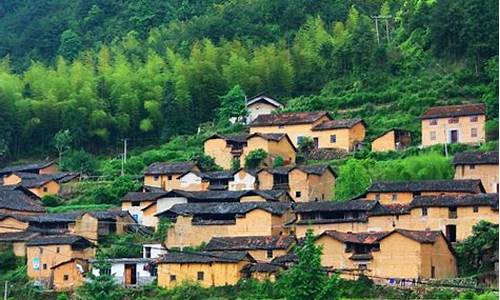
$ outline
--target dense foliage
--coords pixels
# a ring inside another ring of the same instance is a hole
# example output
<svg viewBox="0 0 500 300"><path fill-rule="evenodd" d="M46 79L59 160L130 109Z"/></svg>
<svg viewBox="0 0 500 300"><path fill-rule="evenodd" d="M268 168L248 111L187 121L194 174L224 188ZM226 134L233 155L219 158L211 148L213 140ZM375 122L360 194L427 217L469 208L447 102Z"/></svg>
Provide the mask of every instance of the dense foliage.
<svg viewBox="0 0 500 300"><path fill-rule="evenodd" d="M64 1L60 0L27 0L0 2L0 57L5 57L0 65L0 155L15 158L25 154L57 153L50 143L56 133L70 130L72 148L94 152L118 147L122 138L129 138L133 145L142 145L181 134L195 132L201 123L216 121L222 115L230 117L241 114L241 95L251 96L263 90L289 104L289 110L329 109L337 116L361 116L369 123L369 138L391 127L404 127L413 131L418 141L418 115L429 105L482 100L488 104L488 129L493 138L498 127L498 57L498 2L491 0L440 1L414 0L336 1L262 0L229 1L91 0ZM378 39L371 15L391 15L387 29L381 22ZM229 107L220 103L240 103Z"/></svg>

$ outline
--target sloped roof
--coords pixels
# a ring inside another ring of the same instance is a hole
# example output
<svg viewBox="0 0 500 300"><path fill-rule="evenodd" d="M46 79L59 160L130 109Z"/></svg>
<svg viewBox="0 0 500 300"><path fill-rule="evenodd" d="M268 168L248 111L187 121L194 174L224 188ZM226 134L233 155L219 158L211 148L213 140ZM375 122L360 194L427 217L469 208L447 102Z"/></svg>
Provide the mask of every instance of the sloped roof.
<svg viewBox="0 0 500 300"><path fill-rule="evenodd" d="M223 179L233 179L233 174L229 171L212 171L210 172L205 172L201 173L201 177L208 180Z"/></svg>
<svg viewBox="0 0 500 300"><path fill-rule="evenodd" d="M499 165L499 155L498 151L491 151L489 152L464 152L455 154L453 161L453 165L472 164L492 164Z"/></svg>
<svg viewBox="0 0 500 300"><path fill-rule="evenodd" d="M463 192L476 193L478 189L484 192L484 188L482 185L480 180L471 180L432 180L410 181L385 181L375 182L368 188L367 192Z"/></svg>
<svg viewBox="0 0 500 300"><path fill-rule="evenodd" d="M366 123L360 118L355 118L353 119L333 120L325 121L317 125L310 130L317 131L325 130L340 129L351 128L356 125L356 124L361 123L366 127Z"/></svg>
<svg viewBox="0 0 500 300"><path fill-rule="evenodd" d="M0 169L0 174L10 173L15 172L23 172L38 171L38 170L49 166L56 163L55 162L55 161L50 160L48 161L36 162L34 163L18 165L4 167L4 168Z"/></svg>
<svg viewBox="0 0 500 300"><path fill-rule="evenodd" d="M307 174L322 175L325 171L329 170L335 175L333 176L337 176L336 172L327 164L316 164L314 165L289 165L272 168L268 168L262 169L257 172L258 173L261 171L266 171L272 174L283 175L287 175L287 174L295 169L301 170L303 172Z"/></svg>
<svg viewBox="0 0 500 300"><path fill-rule="evenodd" d="M283 103L282 105L281 103L270 96L269 96L264 93L260 93L249 99L247 100L246 105L247 107L255 103L262 102L266 102L276 107L283 107Z"/></svg>
<svg viewBox="0 0 500 300"><path fill-rule="evenodd" d="M284 194L280 191L272 190L244 190L240 191L218 190L194 191L172 190L165 195L165 197L177 197L179 196L187 198L189 203L212 202L238 202L241 198L245 196L258 195L262 197L267 200L273 201L277 201Z"/></svg>
<svg viewBox="0 0 500 300"><path fill-rule="evenodd" d="M485 103L476 103L474 104L457 105L445 106L437 106L428 108L424 113L421 118L424 119L434 118L453 117L465 116L480 115L484 115L486 110Z"/></svg>
<svg viewBox="0 0 500 300"><path fill-rule="evenodd" d="M345 243L373 244L378 242L382 239L390 233L385 231L381 232L360 232L356 233L350 232L342 232L334 230L326 230L319 236L328 236Z"/></svg>
<svg viewBox="0 0 500 300"><path fill-rule="evenodd" d="M134 201L155 201L165 196L168 193L165 191L161 192L129 192L122 198L122 202Z"/></svg>
<svg viewBox="0 0 500 300"><path fill-rule="evenodd" d="M368 211L374 208L376 205L380 205L377 201L373 200L355 199L357 200L341 201L325 201L311 202L297 203L294 212L298 213L319 212L346 211Z"/></svg>
<svg viewBox="0 0 500 300"><path fill-rule="evenodd" d="M410 205L408 204L403 204L396 203L392 204L380 205L375 208L368 213L373 216L392 215L399 215L408 214L410 210Z"/></svg>
<svg viewBox="0 0 500 300"><path fill-rule="evenodd" d="M389 234L387 236L396 232L406 237L416 241L420 243L435 243L439 236L443 234L441 231L432 231L428 230L422 231L413 230L399 229L395 229Z"/></svg>
<svg viewBox="0 0 500 300"><path fill-rule="evenodd" d="M229 135L217 134L215 134L209 137L204 140L205 141L213 139L222 139L228 141L226 142L241 143L246 143L249 134L245 134Z"/></svg>
<svg viewBox="0 0 500 300"><path fill-rule="evenodd" d="M18 211L35 212L43 212L46 210L39 201L32 198L23 192L18 190L12 190L0 189L0 208L5 209Z"/></svg>
<svg viewBox="0 0 500 300"><path fill-rule="evenodd" d="M158 216L169 214L178 215L189 215L212 214L220 214L243 215L255 209L261 209L276 215L282 215L289 209L291 205L290 203L276 202L247 202L241 203L237 202L219 203L210 202L208 203L182 203L173 205L170 209L156 214Z"/></svg>
<svg viewBox="0 0 500 300"><path fill-rule="evenodd" d="M275 257L272 261L273 264L279 264L294 263L298 262L299 259L297 255L293 252L290 252L286 254L281 256Z"/></svg>
<svg viewBox="0 0 500 300"><path fill-rule="evenodd" d="M295 237L289 236L279 235L281 236L255 236L233 237L213 237L205 247L204 250L207 251L215 251L219 250L221 251L244 250L264 250L287 249L295 243Z"/></svg>
<svg viewBox="0 0 500 300"><path fill-rule="evenodd" d="M147 169L144 174L147 175L152 175L173 174L181 174L187 172L191 170L198 165L196 162L189 162L186 161L182 162L157 162L150 165Z"/></svg>
<svg viewBox="0 0 500 300"><path fill-rule="evenodd" d="M58 181L54 180L51 176L44 176L42 175L35 178L26 179L22 179L21 183L20 184L25 187L28 188L37 188L42 186L52 181L56 182Z"/></svg>
<svg viewBox="0 0 500 300"><path fill-rule="evenodd" d="M259 262L257 263L251 263L246 265L242 270L242 272L247 273L259 272L270 273L275 273L279 271L281 266L277 265L278 264L270 263Z"/></svg>
<svg viewBox="0 0 500 300"><path fill-rule="evenodd" d="M498 194L494 194L477 194L455 195L448 195L426 196L415 196L409 206L413 208L422 207L447 207L470 206L494 206L498 201Z"/></svg>
<svg viewBox="0 0 500 300"><path fill-rule="evenodd" d="M85 245L89 247L93 245L90 241L83 237L74 235L51 235L49 236L43 236L34 238L27 242L25 246L34 246L55 245Z"/></svg>
<svg viewBox="0 0 500 300"><path fill-rule="evenodd" d="M170 252L165 254L158 259L158 263L162 264L195 263L237 263L244 260L251 260L251 258L246 251L214 251L212 252Z"/></svg>
<svg viewBox="0 0 500 300"><path fill-rule="evenodd" d="M0 233L0 243L4 242L11 242L26 241L31 239L39 235L39 233L27 231L22 231L20 232L12 232Z"/></svg>
<svg viewBox="0 0 500 300"><path fill-rule="evenodd" d="M401 133L410 134L411 136L411 131L403 129L396 128L393 128L386 130L373 138L373 140L375 140L381 137L382 137L388 133L392 131L394 131L397 135L397 133Z"/></svg>
<svg viewBox="0 0 500 300"><path fill-rule="evenodd" d="M251 127L262 126L291 125L313 123L325 115L329 117L328 113L324 111L319 111L315 112L296 112L276 114L263 114L254 119L250 124Z"/></svg>

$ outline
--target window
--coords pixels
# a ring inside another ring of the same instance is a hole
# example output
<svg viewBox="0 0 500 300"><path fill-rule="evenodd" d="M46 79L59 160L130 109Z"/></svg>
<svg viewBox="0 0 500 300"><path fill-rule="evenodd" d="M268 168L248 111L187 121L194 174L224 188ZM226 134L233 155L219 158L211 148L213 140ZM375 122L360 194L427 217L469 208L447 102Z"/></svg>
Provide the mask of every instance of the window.
<svg viewBox="0 0 500 300"><path fill-rule="evenodd" d="M456 242L456 225L447 225L446 228L446 235L447 239L451 242Z"/></svg>
<svg viewBox="0 0 500 300"><path fill-rule="evenodd" d="M330 135L330 143L336 143L336 135Z"/></svg>
<svg viewBox="0 0 500 300"><path fill-rule="evenodd" d="M345 252L348 253L352 252L352 244L348 243L345 245Z"/></svg>
<svg viewBox="0 0 500 300"><path fill-rule="evenodd" d="M457 207L449 207L449 218L452 219L456 219L457 217Z"/></svg>
<svg viewBox="0 0 500 300"><path fill-rule="evenodd" d="M392 194L392 200L393 202L397 201L398 195L396 194Z"/></svg>
<svg viewBox="0 0 500 300"><path fill-rule="evenodd" d="M471 128L471 137L477 137L477 128Z"/></svg>
<svg viewBox="0 0 500 300"><path fill-rule="evenodd" d="M438 122L437 119L431 119L430 121L429 119L429 124L432 125L437 125Z"/></svg>
<svg viewBox="0 0 500 300"><path fill-rule="evenodd" d="M176 275L170 275L170 282L172 282L176 281Z"/></svg>
<svg viewBox="0 0 500 300"><path fill-rule="evenodd" d="M131 206L136 207L140 206L140 202L138 201L133 201L131 204Z"/></svg>
<svg viewBox="0 0 500 300"><path fill-rule="evenodd" d="M278 125L279 130L280 129L283 129L284 127L284 125Z"/></svg>
<svg viewBox="0 0 500 300"><path fill-rule="evenodd" d="M197 280L202 281L204 280L204 272L197 272Z"/></svg>
<svg viewBox="0 0 500 300"><path fill-rule="evenodd" d="M56 249L56 253L60 253L60 247L57 247Z"/></svg>
<svg viewBox="0 0 500 300"><path fill-rule="evenodd" d="M69 275L65 274L64 273L63 280L65 281L69 280Z"/></svg>
<svg viewBox="0 0 500 300"><path fill-rule="evenodd" d="M301 191L296 191L295 195L297 198L301 197Z"/></svg>
<svg viewBox="0 0 500 300"><path fill-rule="evenodd" d="M477 122L478 121L478 117L476 116L471 116L470 118L470 122Z"/></svg>
<svg viewBox="0 0 500 300"><path fill-rule="evenodd" d="M106 266L102 268L99 271L101 275L111 275L111 266Z"/></svg>
<svg viewBox="0 0 500 300"><path fill-rule="evenodd" d="M145 247L145 258L151 258L151 247Z"/></svg>
<svg viewBox="0 0 500 300"><path fill-rule="evenodd" d="M450 124L454 124L459 123L459 118L455 117L453 118L448 119L448 123Z"/></svg>
<svg viewBox="0 0 500 300"><path fill-rule="evenodd" d="M474 206L473 207L473 211L474 213L478 213L479 209L477 205L476 205Z"/></svg>
<svg viewBox="0 0 500 300"><path fill-rule="evenodd" d="M168 180L172 180L172 176L170 174L168 177Z"/></svg>
<svg viewBox="0 0 500 300"><path fill-rule="evenodd" d="M43 248L39 248L40 250L40 254L43 254Z"/></svg>
<svg viewBox="0 0 500 300"><path fill-rule="evenodd" d="M47 187L43 187L43 192L47 192L48 190L48 188Z"/></svg>
<svg viewBox="0 0 500 300"><path fill-rule="evenodd" d="M380 197L381 197L380 193L377 193L375 196L375 200L378 201L380 201Z"/></svg>
<svg viewBox="0 0 500 300"><path fill-rule="evenodd" d="M367 270L367 264L359 264L358 267L358 269L363 270Z"/></svg>
<svg viewBox="0 0 500 300"><path fill-rule="evenodd" d="M159 180L159 176L157 175L154 176L154 181L158 181Z"/></svg>
<svg viewBox="0 0 500 300"><path fill-rule="evenodd" d="M469 166L470 170L474 170L475 169L475 165L471 165Z"/></svg>
<svg viewBox="0 0 500 300"><path fill-rule="evenodd" d="M47 264L43 264L43 269L46 270L47 268Z"/></svg>
<svg viewBox="0 0 500 300"><path fill-rule="evenodd" d="M268 249L267 252L267 258L273 258L273 250L272 249Z"/></svg>
<svg viewBox="0 0 500 300"><path fill-rule="evenodd" d="M430 140L436 140L436 132L435 131L431 131L430 134Z"/></svg>
<svg viewBox="0 0 500 300"><path fill-rule="evenodd" d="M427 216L428 214L428 212L427 207L422 207L421 210L422 216Z"/></svg>

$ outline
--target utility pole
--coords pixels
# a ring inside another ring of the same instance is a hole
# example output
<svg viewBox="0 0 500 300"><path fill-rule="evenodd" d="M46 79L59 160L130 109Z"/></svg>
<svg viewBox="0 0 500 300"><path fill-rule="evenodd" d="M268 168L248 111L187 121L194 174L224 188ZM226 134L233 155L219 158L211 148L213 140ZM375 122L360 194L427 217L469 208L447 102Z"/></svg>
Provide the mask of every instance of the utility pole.
<svg viewBox="0 0 500 300"><path fill-rule="evenodd" d="M127 138L124 138L123 141L124 144L123 145L122 162L121 167L121 176L124 176L124 166L126 162L127 158Z"/></svg>
<svg viewBox="0 0 500 300"><path fill-rule="evenodd" d="M448 157L448 147L447 149L448 140L447 127L448 126L444 125L444 132L445 140L444 147L445 153L445 157Z"/></svg>
<svg viewBox="0 0 500 300"><path fill-rule="evenodd" d="M380 35L379 24L379 20L381 21L383 20L385 24L385 28L386 34L387 43L391 42L390 41L389 23L389 19L392 18L392 15L376 15L371 17L375 22L375 26L377 38L377 42L379 46L380 44Z"/></svg>
<svg viewBox="0 0 500 300"><path fill-rule="evenodd" d="M377 42L379 46L380 44L379 30L378 23L378 16L373 16L373 17L375 21L376 32L377 38Z"/></svg>
<svg viewBox="0 0 500 300"><path fill-rule="evenodd" d="M4 296L4 300L7 300L8 292L8 281L5 281Z"/></svg>

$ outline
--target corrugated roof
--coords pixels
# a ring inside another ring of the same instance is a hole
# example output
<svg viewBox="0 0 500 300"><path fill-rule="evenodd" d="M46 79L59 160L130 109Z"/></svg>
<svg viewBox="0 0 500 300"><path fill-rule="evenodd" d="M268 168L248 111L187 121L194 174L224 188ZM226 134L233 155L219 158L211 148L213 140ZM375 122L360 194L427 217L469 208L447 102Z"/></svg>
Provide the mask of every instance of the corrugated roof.
<svg viewBox="0 0 500 300"><path fill-rule="evenodd" d="M316 112L297 112L277 114L266 114L260 115L250 123L250 127L263 126L289 125L291 125L312 123L324 116L329 116L327 112L323 111L318 111Z"/></svg>
<svg viewBox="0 0 500 300"><path fill-rule="evenodd" d="M317 131L325 130L340 129L351 128L357 124L361 122L362 124L366 126L365 122L360 118L356 118L352 119L334 120L325 121L317 125L310 130Z"/></svg>
<svg viewBox="0 0 500 300"><path fill-rule="evenodd" d="M464 152L455 154L453 161L453 165L474 164L490 164L499 165L499 155L498 151L491 151L489 152Z"/></svg>
<svg viewBox="0 0 500 300"><path fill-rule="evenodd" d="M287 249L295 243L295 237L289 236L279 235L281 236L254 236L232 237L213 237L205 247L204 250L209 251L215 251L220 250L220 251L243 250L266 250Z"/></svg>
<svg viewBox="0 0 500 300"><path fill-rule="evenodd" d="M421 118L424 119L436 118L451 117L467 116L478 115L485 115L486 107L484 103L477 103L475 104L456 105L446 106L441 106L431 107L425 111Z"/></svg>

